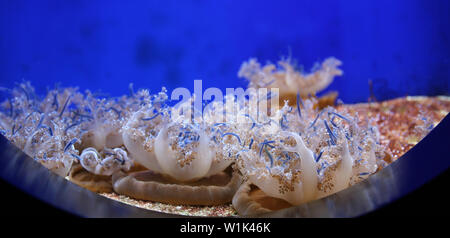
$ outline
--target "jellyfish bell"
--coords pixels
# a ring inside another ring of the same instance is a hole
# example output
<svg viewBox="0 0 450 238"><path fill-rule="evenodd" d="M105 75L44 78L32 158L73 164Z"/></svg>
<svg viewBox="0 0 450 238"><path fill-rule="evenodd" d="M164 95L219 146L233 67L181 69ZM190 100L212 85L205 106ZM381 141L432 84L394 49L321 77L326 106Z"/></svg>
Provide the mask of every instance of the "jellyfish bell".
<svg viewBox="0 0 450 238"><path fill-rule="evenodd" d="M123 129L124 143L132 158L149 170L130 173L120 173L113 175L113 188L117 193L140 199L177 204L204 205L221 204L230 202L240 182L238 174L226 170L232 162L221 162L220 158L213 158L216 153L215 149L211 144L211 135L207 132L210 128L203 121L195 122L190 121L185 114L179 114L177 120L169 117L174 115L162 111L155 113L147 108L139 111L132 116Z"/></svg>
<svg viewBox="0 0 450 238"><path fill-rule="evenodd" d="M157 172L163 172L156 158L154 143L157 134L161 127L162 119L157 117L161 116L159 115L150 114L148 108L144 108L134 113L126 123L122 129L122 136L124 144L133 159L148 169Z"/></svg>
<svg viewBox="0 0 450 238"><path fill-rule="evenodd" d="M116 127L105 124L101 124L99 125L93 125L90 130L83 134L82 139L84 148L93 147L97 149L100 149L104 147L114 148L123 145L122 136L117 132L120 127Z"/></svg>
<svg viewBox="0 0 450 238"><path fill-rule="evenodd" d="M362 128L357 126L350 117L344 113L338 114L333 108L327 108L321 111L309 111L296 117L285 117L291 120L305 120L305 122L285 125L280 124L278 131L274 133L263 126L258 133L261 137L258 142L260 146L244 152L239 158L237 163L240 171L247 178L247 182L238 190L233 199L233 205L241 215L254 215L273 210L284 208L288 205L299 205L309 201L330 195L348 187L375 172L378 167L377 162L380 158L375 153L381 149L377 143L377 128ZM296 125L296 129L286 128L290 125ZM332 116L340 117L343 121L340 122Z"/></svg>
<svg viewBox="0 0 450 238"><path fill-rule="evenodd" d="M296 142L295 146L287 147L278 142L281 137L272 137L269 145L266 138L257 149L262 152L258 155L258 151L249 151L242 154L242 162L239 170L248 177L248 181L259 188L268 196L275 198L281 199L293 205L297 205L314 199L316 192L316 188L318 179L312 171L316 171L316 164L314 160L312 152L304 145L300 137L292 133L279 133L292 136Z"/></svg>
<svg viewBox="0 0 450 238"><path fill-rule="evenodd" d="M215 174L219 173L227 169L234 162L234 158L230 155L235 155L237 149L234 145L234 141L227 141L227 138L222 137L221 139L217 139L218 135L216 133L215 138L216 142L212 142L212 148L211 152L213 153L212 158L211 165L206 175L204 176L211 176Z"/></svg>
<svg viewBox="0 0 450 238"><path fill-rule="evenodd" d="M287 99L291 105L295 105L299 98L306 98L323 90L331 84L336 76L341 76L343 72L339 67L343 62L333 57L329 57L320 64L316 64L312 72L307 74L300 71L290 58L278 61L278 66L269 63L263 66L254 58L243 63L238 73L239 77L247 79L249 82L248 88L277 88L279 91L279 102L282 103ZM338 93L334 92L325 95L319 100L317 105L322 108L328 105L333 105Z"/></svg>
<svg viewBox="0 0 450 238"><path fill-rule="evenodd" d="M63 177L67 176L71 168L74 161L74 160L73 156L67 154L57 153L53 153L49 152L51 153L44 153L46 154L40 153L36 154L34 158L35 160L51 171Z"/></svg>
<svg viewBox="0 0 450 238"><path fill-rule="evenodd" d="M79 140L71 134L67 134L63 128L62 121L55 118L47 119L44 114L34 114L39 116L40 120L34 120L34 123L29 124L24 121L24 133L29 134L24 138L27 138L22 149L28 155L45 166L45 167L61 176L66 176L68 173L75 159L74 155L78 155L78 151L75 147L75 143L79 143Z"/></svg>
<svg viewBox="0 0 450 238"><path fill-rule="evenodd" d="M124 110L117 106L115 101L111 99L106 99L102 100L96 99L86 99L95 101L87 103L90 112L85 115L78 113L78 116L88 117L89 121L85 127L86 132L82 135L83 148L93 147L99 150L103 149L104 147L111 148L119 147L123 145L123 140L121 132L125 119L124 120L125 115Z"/></svg>
<svg viewBox="0 0 450 238"><path fill-rule="evenodd" d="M318 179L315 173L317 170L317 165L312 151L308 148L306 146L302 138L298 134L290 132L285 132L281 134L294 137L295 142L295 146L290 147L288 146L282 146L285 151L296 153L299 154L300 160L300 166L301 172L300 176L303 195L296 198L293 196L287 200L295 205L314 199L316 194L316 190Z"/></svg>
<svg viewBox="0 0 450 238"><path fill-rule="evenodd" d="M167 109L163 109L162 107L167 97L165 88L163 88L161 92L156 95L150 95L147 90L141 90L136 93L126 102L127 114L126 120L120 130L123 143L132 159L139 164L150 170L157 172L161 172L161 168L156 160L156 156L154 150L154 141L165 120L167 120L165 113L167 113Z"/></svg>
<svg viewBox="0 0 450 238"><path fill-rule="evenodd" d="M191 140L188 142L173 141L173 137L177 136L173 134L171 139L169 136L168 130L172 126L164 127L159 133L155 140L155 153L158 162L165 174L166 174L181 182L195 180L204 177L210 169L213 159L213 155L209 147L209 139L204 132L200 131L195 132L191 131L187 131L184 133L191 132L185 140ZM171 148L178 147L189 147L186 152L183 148L177 148L181 150L175 151Z"/></svg>
<svg viewBox="0 0 450 238"><path fill-rule="evenodd" d="M324 197L342 190L346 188L350 185L350 181L352 174L352 169L354 161L348 150L348 146L345 142L340 157L338 160L332 160L335 162L325 167L321 176L321 180L318 186L318 193L317 198ZM329 161L333 159L327 157L327 155L323 155L324 161Z"/></svg>

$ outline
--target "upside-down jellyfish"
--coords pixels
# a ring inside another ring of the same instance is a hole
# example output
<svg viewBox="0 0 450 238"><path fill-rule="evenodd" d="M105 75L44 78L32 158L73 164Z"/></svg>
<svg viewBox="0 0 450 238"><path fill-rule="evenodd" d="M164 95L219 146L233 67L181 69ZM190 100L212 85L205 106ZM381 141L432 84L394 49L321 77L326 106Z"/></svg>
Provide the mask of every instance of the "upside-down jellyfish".
<svg viewBox="0 0 450 238"><path fill-rule="evenodd" d="M115 98L106 98L89 91L81 92L76 88L56 88L49 91L45 97L39 97L29 83L22 83L11 89L2 89L9 97L1 104L0 123L0 132L28 155L47 168L81 186L96 192L113 192L137 199L173 204L194 205L214 205L231 203L240 215L253 215L301 204L333 194L364 179L381 169L398 154L392 155L385 149L403 147L405 143L398 145L387 137L386 127L380 118L374 118L367 112L363 121L360 107L334 107L334 99L315 98L315 94L329 85L335 76L343 75L338 66L342 63L334 58L327 58L313 73L305 74L296 70L289 60L281 60L279 70L272 63L262 67L254 58L244 63L238 75L249 80L248 88L279 88L279 95L269 94L262 98L255 92L249 91L249 98L226 95L224 101L214 101L204 108L200 117L190 113L195 97L176 106L169 106L169 101L165 87L155 95L144 89L135 92L130 86L130 94ZM415 143L432 129L433 125L420 111L420 118L408 126L414 129ZM271 106L275 96L280 98L281 106Z"/></svg>

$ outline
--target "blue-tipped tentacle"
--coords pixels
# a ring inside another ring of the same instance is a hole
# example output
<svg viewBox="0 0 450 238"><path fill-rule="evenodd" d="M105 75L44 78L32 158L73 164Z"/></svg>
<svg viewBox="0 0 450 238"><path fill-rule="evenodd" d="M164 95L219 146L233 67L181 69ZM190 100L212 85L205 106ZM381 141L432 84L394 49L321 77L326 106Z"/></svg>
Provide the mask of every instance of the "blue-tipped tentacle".
<svg viewBox="0 0 450 238"><path fill-rule="evenodd" d="M154 119L162 113L158 113L148 118L142 118L141 120L145 121L149 121Z"/></svg>
<svg viewBox="0 0 450 238"><path fill-rule="evenodd" d="M268 156L270 161L270 168L274 167L273 166L274 161L272 156L268 150L266 149L268 148L264 148L264 150Z"/></svg>
<svg viewBox="0 0 450 238"><path fill-rule="evenodd" d="M120 111L117 109L113 107L111 107L107 109L106 108L106 112L111 111L111 110L115 112L117 115L118 119L122 118L121 117L121 111Z"/></svg>
<svg viewBox="0 0 450 238"><path fill-rule="evenodd" d="M253 144L254 140L252 137L251 140L249 144L249 148L250 150Z"/></svg>
<svg viewBox="0 0 450 238"><path fill-rule="evenodd" d="M330 138L331 142L332 145L336 145L336 137L329 127L326 121L327 120L323 120L325 126Z"/></svg>
<svg viewBox="0 0 450 238"><path fill-rule="evenodd" d="M300 107L300 102L301 100L300 93L297 93L297 105L296 103L297 107L297 109L300 119L302 116L302 115Z"/></svg>
<svg viewBox="0 0 450 238"><path fill-rule="evenodd" d="M71 94L66 100L60 113L59 116L61 118L69 102L71 98Z"/></svg>
<svg viewBox="0 0 450 238"><path fill-rule="evenodd" d="M66 144L64 148L64 153L67 152L67 151L70 147L71 146L78 142L78 140L79 139L75 138L73 139Z"/></svg>
<svg viewBox="0 0 450 238"><path fill-rule="evenodd" d="M243 144L241 142L241 138L236 134L231 132L227 132L227 133L222 134L222 138L225 136L230 135L236 137L238 140L239 144Z"/></svg>

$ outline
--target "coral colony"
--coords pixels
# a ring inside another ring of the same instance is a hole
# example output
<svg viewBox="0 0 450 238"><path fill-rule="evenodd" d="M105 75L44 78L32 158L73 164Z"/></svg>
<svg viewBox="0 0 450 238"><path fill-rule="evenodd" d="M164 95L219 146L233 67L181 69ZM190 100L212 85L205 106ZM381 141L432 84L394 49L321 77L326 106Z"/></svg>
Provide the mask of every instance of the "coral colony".
<svg viewBox="0 0 450 238"><path fill-rule="evenodd" d="M329 106L321 107L315 93L327 87L342 71L337 68L342 62L328 57L313 73L306 74L296 71L289 60L281 60L278 65L269 64L262 67L254 58L243 64L238 74L249 81L247 97L224 96L226 103L217 100L204 107L200 117L191 112L194 97L169 107L169 98L165 89L155 95L144 89L136 92L130 86L130 95L114 98L102 98L88 91L83 93L74 88L57 88L50 90L44 98L38 97L29 83L22 83L11 89L2 89L9 98L1 104L0 125L1 133L28 155L50 170L78 184L94 191L108 191L134 198L171 204L192 205L217 205L231 203L240 215L251 215L300 204L335 193L366 178L386 165L385 147L380 142L380 131L372 120L361 124L358 115ZM254 195L254 190L278 205L263 205ZM260 89L273 89L261 97ZM432 125L423 130L423 136L431 129ZM84 174L81 179L77 173ZM281 106L274 106L279 101Z"/></svg>

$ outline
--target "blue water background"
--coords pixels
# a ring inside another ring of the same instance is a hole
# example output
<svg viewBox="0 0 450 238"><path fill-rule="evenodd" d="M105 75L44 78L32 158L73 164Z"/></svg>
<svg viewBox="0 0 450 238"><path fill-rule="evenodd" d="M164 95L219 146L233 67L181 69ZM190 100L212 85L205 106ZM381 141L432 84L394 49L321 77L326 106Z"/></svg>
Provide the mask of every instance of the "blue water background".
<svg viewBox="0 0 450 238"><path fill-rule="evenodd" d="M129 83L134 83L135 88L148 88L155 93L164 85L170 90L179 87L186 87L193 90L193 79L203 79L203 87L246 87L246 80L237 78L237 72L242 62L254 56L262 62L279 60L281 56L291 55L308 70L316 63L332 55L343 61L344 76L336 79L327 90L338 90L344 102L366 101L369 96L368 79L373 80L373 90L378 100L408 95L450 94L450 1L387 0L371 1L182 1L44 1L0 0L0 86L13 87L15 83L25 80L30 81L40 93L60 82L62 86L78 86L82 89L100 90L114 96L127 93Z"/></svg>

